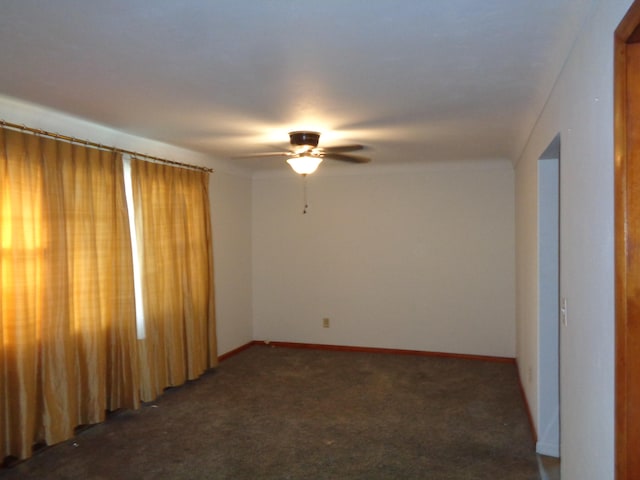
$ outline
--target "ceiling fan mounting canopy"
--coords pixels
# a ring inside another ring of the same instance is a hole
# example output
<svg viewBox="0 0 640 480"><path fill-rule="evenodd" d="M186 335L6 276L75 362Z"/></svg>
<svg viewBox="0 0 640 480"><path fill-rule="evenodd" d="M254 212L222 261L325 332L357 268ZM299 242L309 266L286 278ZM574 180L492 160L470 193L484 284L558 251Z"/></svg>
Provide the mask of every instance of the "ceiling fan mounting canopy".
<svg viewBox="0 0 640 480"><path fill-rule="evenodd" d="M319 142L320 133L312 131L294 131L289 132L290 140L291 145L303 146L308 146L317 147Z"/></svg>

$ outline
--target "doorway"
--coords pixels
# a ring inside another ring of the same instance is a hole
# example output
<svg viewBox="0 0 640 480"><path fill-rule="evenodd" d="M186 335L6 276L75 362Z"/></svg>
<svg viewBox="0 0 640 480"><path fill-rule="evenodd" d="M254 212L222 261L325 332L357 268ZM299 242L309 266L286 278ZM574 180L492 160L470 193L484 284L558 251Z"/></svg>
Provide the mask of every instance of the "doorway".
<svg viewBox="0 0 640 480"><path fill-rule="evenodd" d="M538 423L537 427L538 437L536 448L538 454L560 458L560 384L559 380L560 364L560 294L560 137L558 134L539 158L538 165L538 384Z"/></svg>

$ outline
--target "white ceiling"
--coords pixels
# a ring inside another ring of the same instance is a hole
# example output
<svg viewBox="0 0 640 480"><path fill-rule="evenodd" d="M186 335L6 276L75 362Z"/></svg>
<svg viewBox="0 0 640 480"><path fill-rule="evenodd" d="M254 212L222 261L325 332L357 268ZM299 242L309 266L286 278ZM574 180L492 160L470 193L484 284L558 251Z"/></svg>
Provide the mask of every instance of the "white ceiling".
<svg viewBox="0 0 640 480"><path fill-rule="evenodd" d="M223 158L288 146L288 130L305 128L322 130L321 145L363 143L376 164L517 158L582 24L597 0L216 0L2 0L0 15L0 93L47 106L128 132ZM287 168L281 159L234 160L238 165L253 168Z"/></svg>

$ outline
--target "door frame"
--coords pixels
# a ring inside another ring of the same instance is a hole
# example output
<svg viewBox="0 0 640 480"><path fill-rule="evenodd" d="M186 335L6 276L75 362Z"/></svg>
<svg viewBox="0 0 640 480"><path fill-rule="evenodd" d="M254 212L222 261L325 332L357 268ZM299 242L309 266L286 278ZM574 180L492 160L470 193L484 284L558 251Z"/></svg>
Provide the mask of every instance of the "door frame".
<svg viewBox="0 0 640 480"><path fill-rule="evenodd" d="M615 187L615 274L616 344L615 363L616 367L615 384L615 471L617 480L628 480L640 478L640 459L637 453L640 437L640 410L632 406L640 404L640 298L640 265L637 252L640 248L640 164L640 134L640 121L634 120L638 115L629 115L630 108L637 113L640 97L640 87L637 82L627 82L628 61L630 50L634 50L634 58L640 54L640 0L635 0L615 32L614 57L614 165Z"/></svg>

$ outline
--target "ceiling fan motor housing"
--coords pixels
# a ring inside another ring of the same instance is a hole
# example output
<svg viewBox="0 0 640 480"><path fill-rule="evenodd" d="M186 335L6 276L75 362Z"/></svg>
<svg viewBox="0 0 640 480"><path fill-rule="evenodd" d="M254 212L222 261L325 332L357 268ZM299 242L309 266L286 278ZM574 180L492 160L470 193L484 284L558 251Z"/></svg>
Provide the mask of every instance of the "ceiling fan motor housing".
<svg viewBox="0 0 640 480"><path fill-rule="evenodd" d="M291 145L295 145L317 147L319 141L320 133L311 131L293 131L289 132L290 140Z"/></svg>

